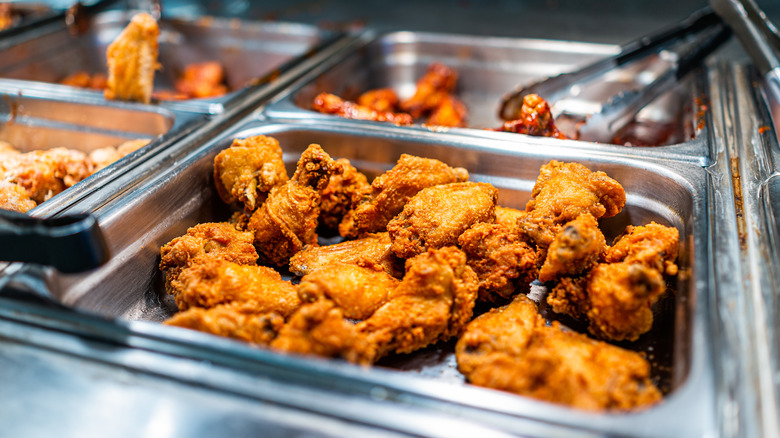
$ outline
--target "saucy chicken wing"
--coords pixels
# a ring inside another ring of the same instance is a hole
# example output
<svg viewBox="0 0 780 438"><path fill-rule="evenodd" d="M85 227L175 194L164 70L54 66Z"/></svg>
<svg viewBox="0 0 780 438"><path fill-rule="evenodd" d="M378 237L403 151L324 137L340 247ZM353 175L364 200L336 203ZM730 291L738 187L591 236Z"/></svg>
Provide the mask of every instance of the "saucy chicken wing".
<svg viewBox="0 0 780 438"><path fill-rule="evenodd" d="M104 93L107 99L139 101L145 103L150 103L152 95L155 71L159 66L157 61L159 29L157 22L150 14L141 13L134 16L128 25L112 43L108 46L107 53L108 72L107 87Z"/></svg>
<svg viewBox="0 0 780 438"><path fill-rule="evenodd" d="M396 113L388 111L381 112L368 107L357 104L353 102L344 100L335 95L327 93L321 93L315 97L312 105L312 109L319 112L327 114L331 114L350 119L366 120L384 122L391 122L400 125L411 125L413 121L412 117L408 114L404 113Z"/></svg>
<svg viewBox="0 0 780 438"><path fill-rule="evenodd" d="M392 276L400 279L404 276L403 260L398 258L391 250L391 242L388 232L383 233L369 234L363 238L352 240L347 240L337 244L322 246L309 245L297 253L290 259L289 270L294 274L302 276L322 267L334 263L347 263L365 266L379 266Z"/></svg>
<svg viewBox="0 0 780 438"><path fill-rule="evenodd" d="M176 91L185 95L189 98L205 98L222 96L228 92L228 87L224 84L225 78L224 69L220 63L215 61L210 61L206 62L190 64L186 66L182 76L177 79L175 83Z"/></svg>
<svg viewBox="0 0 780 438"><path fill-rule="evenodd" d="M339 159L335 161L341 166L331 176L328 185L322 190L320 205L320 222L322 226L334 230L338 229L338 225L342 220L345 214L358 202L360 194L369 188L366 176L353 167L347 159Z"/></svg>
<svg viewBox="0 0 780 438"><path fill-rule="evenodd" d="M427 125L453 127L466 127L467 110L465 105L458 99L451 95L446 95L434 109L427 120Z"/></svg>
<svg viewBox="0 0 780 438"><path fill-rule="evenodd" d="M399 102L399 98L393 89L389 88L382 88L367 91L358 97L357 102L359 105L370 108L380 113L385 112L395 112L397 106Z"/></svg>
<svg viewBox="0 0 780 438"><path fill-rule="evenodd" d="M428 66L425 74L418 80L415 94L411 97L401 102L400 106L402 110L410 114L414 118L422 117L427 112L432 111L438 107L444 99L446 99L455 88L457 83L458 75L455 70L441 63L435 62Z"/></svg>
<svg viewBox="0 0 780 438"><path fill-rule="evenodd" d="M265 346L269 345L276 337L284 324L284 318L275 312L257 313L257 306L250 302L224 304L209 308L193 307L177 313L163 323L167 325L180 327L199 331Z"/></svg>

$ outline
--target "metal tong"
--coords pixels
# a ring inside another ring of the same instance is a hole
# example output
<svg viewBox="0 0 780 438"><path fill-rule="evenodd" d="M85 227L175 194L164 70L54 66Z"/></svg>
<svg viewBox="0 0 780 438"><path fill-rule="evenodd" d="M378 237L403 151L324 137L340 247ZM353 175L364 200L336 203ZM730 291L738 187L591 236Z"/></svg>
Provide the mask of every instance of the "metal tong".
<svg viewBox="0 0 780 438"><path fill-rule="evenodd" d="M677 54L676 61L671 67L642 89L621 92L602 104L601 110L590 115L585 124L580 127L580 139L596 141L609 141L617 130L632 120L641 109L702 63L705 58L729 39L731 31L709 7L705 7L677 24L623 45L618 54L598 61L576 71L549 78L521 88L504 97L498 116L505 120L511 120L519 118L523 97L529 94L536 94L553 103L571 95L574 88L595 79L616 68L644 58L652 54L677 46L695 36L693 41L675 50Z"/></svg>
<svg viewBox="0 0 780 438"><path fill-rule="evenodd" d="M0 260L5 261L34 263L53 266L61 272L68 273L83 272L97 267L109 260L109 252L104 238L96 220L91 214L79 214L47 219L37 218L6 210L0 210Z"/></svg>

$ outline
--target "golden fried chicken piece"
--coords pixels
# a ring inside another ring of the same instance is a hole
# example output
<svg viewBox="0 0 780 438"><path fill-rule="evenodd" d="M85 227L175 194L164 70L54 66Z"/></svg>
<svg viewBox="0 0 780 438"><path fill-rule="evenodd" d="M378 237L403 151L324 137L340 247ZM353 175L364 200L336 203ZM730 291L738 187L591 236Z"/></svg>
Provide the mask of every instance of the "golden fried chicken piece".
<svg viewBox="0 0 780 438"><path fill-rule="evenodd" d="M304 302L313 302L324 297L330 299L342 310L344 317L353 319L362 320L368 318L382 305L387 301L388 296L398 285L400 281L386 273L379 265L362 266L355 264L337 262L323 266L309 273L302 278L297 290L300 297Z"/></svg>
<svg viewBox="0 0 780 438"><path fill-rule="evenodd" d="M175 296L178 292L173 288L172 282L178 277L182 270L205 259L221 259L244 265L252 265L256 263L258 256L253 244L254 237L252 233L236 230L234 226L228 223L202 223L188 229L186 234L172 240L161 248L161 259L159 267L165 278L165 287L167 292Z"/></svg>
<svg viewBox="0 0 780 438"><path fill-rule="evenodd" d="M70 75L69 75L62 79L59 83L65 85L96 90L103 90L106 88L108 79L106 75L102 73L96 73L92 75L85 71L79 71Z"/></svg>
<svg viewBox="0 0 780 438"><path fill-rule="evenodd" d="M16 184L4 181L0 178L0 209L13 211L21 213L25 213L38 205L30 198L28 192L23 188Z"/></svg>
<svg viewBox="0 0 780 438"><path fill-rule="evenodd" d="M357 100L358 105L364 106L380 113L385 112L395 112L400 99L392 88L382 88L380 89L370 90L360 95Z"/></svg>
<svg viewBox="0 0 780 438"><path fill-rule="evenodd" d="M275 312L285 317L289 315L300 306L300 301L294 285L288 281L284 281L278 272L269 267L253 265L243 265L221 259L201 259L182 271L172 282L173 289L177 291L175 298L180 310L185 310L192 307L201 307L208 308L227 303L252 302L257 313Z"/></svg>
<svg viewBox="0 0 780 438"><path fill-rule="evenodd" d="M316 228L318 224L320 193L328 183L331 174L339 167L319 145L312 144L303 153L298 163L296 172L288 182L281 186L272 189L267 199L251 217L247 228L255 234L255 245L263 262L277 266L287 265L290 258L308 244L316 244L317 240Z"/></svg>
<svg viewBox="0 0 780 438"><path fill-rule="evenodd" d="M537 255L535 250L524 241L522 236L513 225L504 224L478 223L458 237L458 243L468 258L467 263L476 273L479 279L479 300L488 303L503 303L513 296L521 288L525 288L537 277Z"/></svg>
<svg viewBox="0 0 780 438"><path fill-rule="evenodd" d="M240 302L220 305L210 308L193 307L177 313L162 324L191 329L216 335L240 340L263 346L269 345L276 337L284 324L284 317L274 312L257 312L257 307L251 302Z"/></svg>
<svg viewBox="0 0 780 438"><path fill-rule="evenodd" d="M307 303L303 305L290 317L288 322L282 328L278 336L271 344L271 348L280 351L298 354L315 355L325 357L342 358L353 363L370 364L374 355L371 345L367 342L364 336L359 333L353 323L345 319L341 309L331 301L324 298L313 303Z"/></svg>
<svg viewBox="0 0 780 438"><path fill-rule="evenodd" d="M38 203L43 202L89 176L90 172L85 155L81 152L64 148L52 148L54 149L33 151L21 154L6 149L3 161L0 165L0 173L6 181L12 182L24 188L29 194L31 199Z"/></svg>
<svg viewBox="0 0 780 438"><path fill-rule="evenodd" d="M405 205L401 213L389 222L387 227L392 243L391 248L396 255L402 258L409 258L428 250L457 244L458 237L474 224L482 222L493 222L495 218L495 206L499 191L492 185L485 183L463 182L446 184L425 188L411 198Z"/></svg>
<svg viewBox="0 0 780 438"><path fill-rule="evenodd" d="M534 94L529 94L524 97L520 116L517 120L506 121L498 131L517 133L535 136L552 137L562 139L568 138L558 130L556 126L548 103L538 95Z"/></svg>
<svg viewBox="0 0 780 438"><path fill-rule="evenodd" d="M504 225L515 226L519 217L527 215L525 211L512 208L499 206L497 204L495 212L496 216L495 223Z"/></svg>
<svg viewBox="0 0 780 438"><path fill-rule="evenodd" d="M438 107L444 99L446 99L455 88L457 83L458 74L455 70L441 63L435 62L428 66L425 74L418 80L415 94L412 97L401 102L400 106L402 110L410 114L414 118L422 117L426 113L432 111Z"/></svg>
<svg viewBox="0 0 780 438"><path fill-rule="evenodd" d="M369 185L366 176L353 167L348 159L340 159L335 161L340 165L340 169L331 175L329 183L322 191L320 205L320 222L322 226L331 229L337 229L345 214L359 201L359 197L362 192L368 189Z"/></svg>
<svg viewBox="0 0 780 438"><path fill-rule="evenodd" d="M466 127L467 110L465 105L458 99L451 95L447 95L433 110L427 121L427 125L453 127Z"/></svg>
<svg viewBox="0 0 780 438"><path fill-rule="evenodd" d="M438 249L432 249L406 261L407 272L402 281L390 294L389 300L370 317L357 325L358 331L363 334L374 348L373 362L391 352L408 353L425 347L440 340L446 340L459 334L472 317L478 288L478 279L472 269L466 265L466 255L456 247L446 247Z"/></svg>
<svg viewBox="0 0 780 438"><path fill-rule="evenodd" d="M259 135L242 139L234 139L230 147L220 152L214 159L214 177L218 193L223 201L227 203L239 202L247 213L255 211L265 200L273 187L280 187L289 180L283 159L283 152L277 140L272 137Z"/></svg>
<svg viewBox="0 0 780 438"><path fill-rule="evenodd" d="M392 277L400 278L404 276L403 260L395 256L391 249L391 242L388 232L369 234L363 238L354 240L347 240L337 244L323 246L309 245L294 255L289 262L289 269L293 274L304 276L327 265L340 262L365 266L379 266Z"/></svg>
<svg viewBox="0 0 780 438"><path fill-rule="evenodd" d="M220 63L216 61L211 61L207 62L190 64L186 66L182 76L176 80L175 85L176 91L192 98L205 98L222 96L228 92L228 87L224 84L225 78L224 69Z"/></svg>
<svg viewBox="0 0 780 438"><path fill-rule="evenodd" d="M107 87L104 93L107 99L128 100L147 103L151 101L155 70L159 67L157 60L158 54L158 47L159 27L152 15L141 13L134 16L128 25L108 47L107 52L108 74Z"/></svg>
<svg viewBox="0 0 780 438"><path fill-rule="evenodd" d="M331 114L350 119L367 120L371 121L390 122L400 125L410 125L414 122L412 118L409 114L403 113L396 113L388 111L383 112L377 111L371 108L357 104L353 102L344 100L335 95L327 93L321 93L315 97L312 105L312 109L319 112L327 114Z"/></svg>
<svg viewBox="0 0 780 438"><path fill-rule="evenodd" d="M468 172L462 168L452 168L440 161L403 154L394 167L374 180L369 188L363 192L357 205L347 213L339 227L340 235L347 238L353 238L376 232L384 231L387 225L392 218L402 211L406 202L424 188L456 182L464 182L468 180Z"/></svg>
<svg viewBox="0 0 780 438"><path fill-rule="evenodd" d="M607 249L605 237L599 228L597 220L589 213L583 213L575 219L565 224L562 229L555 237L549 247L545 261L539 272L539 281L548 282L563 276L573 276L585 272L595 265Z"/></svg>
<svg viewBox="0 0 780 438"><path fill-rule="evenodd" d="M658 402L663 396L650 380L650 364L637 353L591 339L584 335L565 330L556 322L549 327L538 313L535 304L524 295L518 295L509 305L489 311L470 323L456 345L458 368L472 384L511 392L538 399L593 411L612 410L628 410L644 408Z"/></svg>
<svg viewBox="0 0 780 438"><path fill-rule="evenodd" d="M112 147L110 146L93 150L89 154L87 162L91 174L94 173L106 167L116 161L150 143L150 139L137 139L125 142L116 147Z"/></svg>
<svg viewBox="0 0 780 438"><path fill-rule="evenodd" d="M611 263L624 261L629 263L638 262L655 269L667 275L677 275L678 268L675 262L678 253L679 241L679 231L673 227L668 227L652 222L645 226L628 226L625 231L608 251L605 256L605 261Z"/></svg>

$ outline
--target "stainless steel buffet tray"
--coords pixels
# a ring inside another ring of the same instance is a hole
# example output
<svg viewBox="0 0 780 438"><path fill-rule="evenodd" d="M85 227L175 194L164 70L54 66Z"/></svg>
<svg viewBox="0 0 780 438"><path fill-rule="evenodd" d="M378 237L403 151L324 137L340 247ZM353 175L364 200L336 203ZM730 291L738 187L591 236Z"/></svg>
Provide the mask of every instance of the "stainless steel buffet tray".
<svg viewBox="0 0 780 438"><path fill-rule="evenodd" d="M173 90L175 80L188 64L209 61L219 61L224 68L227 83L232 92L220 97L179 101L163 101L166 106L179 109L213 113L220 112L227 103L240 92L273 79L291 67L293 62L338 36L309 25L278 22L256 22L204 17L197 19L165 19L160 20L159 59L162 66L155 76L155 90ZM86 32L73 36L65 25L30 31L23 40L0 46L0 84L9 83L28 89L67 90L74 93L74 88L57 83L74 72L106 73L106 48L128 23L134 11L109 11L92 17ZM101 91L77 90L85 96L102 96Z"/></svg>
<svg viewBox="0 0 780 438"><path fill-rule="evenodd" d="M321 92L333 93L347 99L356 99L359 94L372 88L391 87L403 98L413 95L417 81L431 62L441 62L454 68L459 73L457 95L468 107L468 129L454 128L449 130L460 134L484 136L513 141L515 134L486 131L485 128L499 128L503 122L497 117L501 97L519 85L573 70L595 60L619 52L618 46L563 41L467 36L418 32L396 32L378 35L367 31L353 47L315 69L277 97L267 111L269 117L331 120L337 116L321 114L310 109L314 97ZM650 146L674 144L673 151L689 156L707 157L707 147L700 142L692 141L707 125L701 118L700 110L704 104L706 85L704 75L694 74L641 111L637 118L647 132L669 134ZM550 102L558 111L580 117L599 108L602 102L622 91L639 89L651 82L671 62L663 53L610 72L600 81L585 86L577 98L559 102ZM559 116L558 125L571 136L576 127ZM636 153L653 154L652 148L635 147ZM355 121L361 124L373 122ZM417 130L428 129L417 126Z"/></svg>
<svg viewBox="0 0 780 438"><path fill-rule="evenodd" d="M438 414L457 412L465 419L510 433L547 434L552 431L583 435L600 434L643 436L705 436L717 428L713 417L714 383L706 305L710 272L707 254L709 243L706 170L693 163L664 159L634 159L630 155L579 149L574 142L521 136L511 146L500 140L412 130L384 125L295 120L282 123L266 120L260 112L246 121L223 132L168 167L95 211L114 257L107 265L91 273L74 276L56 276L51 280L52 300L69 308L118 320L111 323L88 318L78 324L92 336L140 346L134 338L144 337L144 348L195 359L206 357L213 363L236 368L237 374L258 367L264 370L253 378L287 378L320 388L334 388L358 400L379 398L394 408L409 411L423 409ZM670 285L675 292L657 306L654 330L629 347L647 352L654 365L654 374L668 392L662 404L638 413L592 414L465 384L455 369L451 343L443 343L414 354L393 356L370 370L338 361L282 355L210 335L156 324L176 310L163 293L159 268L159 247L201 221L227 220L230 213L216 195L211 174L214 156L235 138L261 134L275 136L283 146L285 162L292 168L303 150L309 143L318 143L333 156L349 158L354 165L372 177L391 167L403 152L436 159L467 168L474 180L490 182L500 189L499 204L522 209L542 165L552 159L580 162L594 170L603 170L624 185L629 201L623 213L602 223L609 239L622 231L626 224L644 224L652 220L679 228L681 237L680 274ZM429 436L412 424L402 425L391 421L380 411L348 412L332 405L330 415L353 416L352 420ZM303 409L324 409L313 401L303 402ZM154 370L164 374L166 367L162 361ZM150 337L156 341L153 347L146 344ZM204 376L189 375L194 381Z"/></svg>

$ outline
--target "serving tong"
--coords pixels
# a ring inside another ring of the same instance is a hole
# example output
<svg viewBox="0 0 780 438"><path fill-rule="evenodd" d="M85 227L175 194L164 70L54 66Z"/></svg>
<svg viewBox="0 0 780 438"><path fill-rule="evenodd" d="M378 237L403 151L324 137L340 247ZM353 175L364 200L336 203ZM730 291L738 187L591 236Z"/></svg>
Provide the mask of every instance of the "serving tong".
<svg viewBox="0 0 780 438"><path fill-rule="evenodd" d="M599 110L588 115L587 120L579 127L579 139L593 141L610 141L617 131L631 121L641 109L701 64L705 58L729 39L731 30L710 7L705 7L677 24L638 39L622 46L618 54L595 62L578 70L545 79L520 88L504 97L498 115L505 120L519 119L524 96L535 93L551 103L553 113L556 117L562 113L555 103L576 96L585 84L592 82L619 67L624 67L665 50L673 54L671 66L660 74L651 82L642 88L622 91L602 103Z"/></svg>

